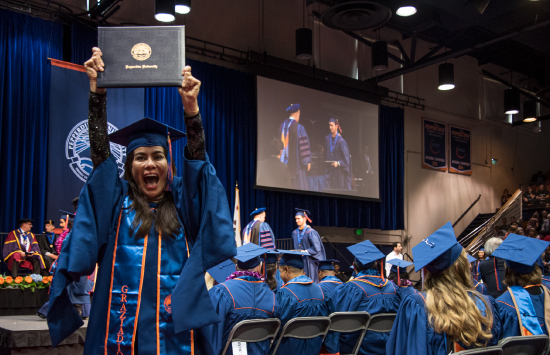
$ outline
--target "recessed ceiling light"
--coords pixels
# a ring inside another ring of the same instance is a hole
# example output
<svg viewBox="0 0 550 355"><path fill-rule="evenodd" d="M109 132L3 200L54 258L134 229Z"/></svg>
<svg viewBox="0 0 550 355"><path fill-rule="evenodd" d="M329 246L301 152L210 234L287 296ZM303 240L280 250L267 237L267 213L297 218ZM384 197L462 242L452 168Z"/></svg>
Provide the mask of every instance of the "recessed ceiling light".
<svg viewBox="0 0 550 355"><path fill-rule="evenodd" d="M397 9L396 14L399 16L406 17L414 15L417 11L416 7L412 6L408 5L410 6L402 6Z"/></svg>

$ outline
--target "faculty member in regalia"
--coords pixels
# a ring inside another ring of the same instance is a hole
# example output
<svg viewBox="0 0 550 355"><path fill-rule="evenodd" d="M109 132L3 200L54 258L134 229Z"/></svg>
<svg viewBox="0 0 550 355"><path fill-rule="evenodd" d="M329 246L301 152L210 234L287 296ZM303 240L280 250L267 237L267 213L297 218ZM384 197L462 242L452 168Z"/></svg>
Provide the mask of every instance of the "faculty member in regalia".
<svg viewBox="0 0 550 355"><path fill-rule="evenodd" d="M314 261L319 260L326 260L326 254L321 238L316 230L313 229L307 222L312 223L310 217L311 213L307 210L295 208L296 212L295 219L298 228L292 232L292 236L294 249L307 251L308 255L304 257L305 261L304 268L304 273L315 282L318 283L317 265Z"/></svg>
<svg viewBox="0 0 550 355"><path fill-rule="evenodd" d="M50 306L47 316L53 345L58 344L83 324L68 297L66 286L78 277L91 274L98 262L98 272L84 350L84 354L194 354L200 345L196 340L194 330L220 321L205 286L204 271L237 254L225 190L218 179L205 151L204 134L197 99L201 83L192 76L190 67L184 68L182 86L178 88L184 107L188 138L180 177L173 177L171 141L184 137L184 133L148 118L140 120L112 134L107 135L106 90L97 87L97 71L102 71L104 66L99 48L93 48L93 57L84 64L90 79L89 110L88 119L92 161L94 168L82 190L71 238L64 244L51 291ZM109 141L126 146L125 180L120 179L116 158L110 153Z"/></svg>
<svg viewBox="0 0 550 355"><path fill-rule="evenodd" d="M33 220L24 218L18 221L19 228L8 233L3 246L3 259L11 273L12 278L18 277L19 268L21 267L29 269L33 274L43 274L48 275L47 271L45 271L45 264L40 251L39 245L34 235L31 231Z"/></svg>
<svg viewBox="0 0 550 355"><path fill-rule="evenodd" d="M47 220L44 224L44 231L42 235L38 240L39 246L43 256L47 271L49 271L54 261L57 260L58 256L55 250L55 242L58 237L59 236L54 233L55 225L53 220Z"/></svg>
<svg viewBox="0 0 550 355"><path fill-rule="evenodd" d="M254 210L250 215L254 219L247 224L243 230L243 237L242 244L252 243L257 244L264 248L269 249L275 249L275 237L273 232L269 224L265 222L266 216L266 208L262 207Z"/></svg>
<svg viewBox="0 0 550 355"><path fill-rule="evenodd" d="M311 168L311 153L308 135L303 125L299 124L300 118L300 114L301 104L292 104L285 110L290 116L280 125L279 132L279 136L283 142L284 148L279 160L288 166L288 173L290 177L291 184L290 188L301 190L309 190L306 174Z"/></svg>
<svg viewBox="0 0 550 355"><path fill-rule="evenodd" d="M339 119L334 117L329 119L330 134L325 137L326 162L331 162L326 171L325 184L325 188L337 190L352 190L352 170L351 157L347 143L341 135L342 131L340 127Z"/></svg>

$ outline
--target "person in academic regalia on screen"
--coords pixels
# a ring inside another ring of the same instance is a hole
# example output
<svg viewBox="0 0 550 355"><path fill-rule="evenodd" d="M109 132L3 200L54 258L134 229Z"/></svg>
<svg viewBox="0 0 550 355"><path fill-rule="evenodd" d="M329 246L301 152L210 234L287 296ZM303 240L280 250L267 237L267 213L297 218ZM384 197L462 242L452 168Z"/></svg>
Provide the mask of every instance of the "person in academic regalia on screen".
<svg viewBox="0 0 550 355"><path fill-rule="evenodd" d="M216 279L220 283L209 290L211 300L220 319L220 323L213 324L200 329L201 340L206 347L207 354L217 355L221 354L226 344L229 334L235 325L243 320L273 318L278 311L278 307L274 293L269 288L261 274L263 265L260 256L268 251L253 243L249 243L238 248L236 257L237 263L230 275L226 276L224 280ZM264 355L268 353L270 348L270 339L260 342L246 344L248 355ZM231 343L225 354L233 354Z"/></svg>
<svg viewBox="0 0 550 355"><path fill-rule="evenodd" d="M423 270L423 292L407 296L401 303L386 346L386 355L404 355L408 354L445 355L467 349L496 345L501 337L501 321L493 297L485 296L474 290L470 270L470 266L463 248L457 241L450 221L413 248L415 271Z"/></svg>
<svg viewBox="0 0 550 355"><path fill-rule="evenodd" d="M280 160L289 167L288 175L290 176L291 184L290 188L301 190L309 190L306 174L311 168L311 154L309 138L303 125L299 124L301 104L292 104L285 110L290 116L280 125L279 134L283 143L284 147Z"/></svg>
<svg viewBox="0 0 550 355"><path fill-rule="evenodd" d="M398 287L399 292L401 300L405 299L409 294L414 294L418 293L409 279L409 274L406 268L413 265L413 263L396 258L385 261L386 263L391 265L390 272L388 279L394 282Z"/></svg>
<svg viewBox="0 0 550 355"><path fill-rule="evenodd" d="M550 290L543 284L541 270L537 263L541 253L547 248L550 242L513 234L510 234L502 244L493 252L492 256L505 260L506 266L504 282L508 287L507 291L497 298L496 302L498 311L502 321L502 337L536 335L548 335L548 328L550 321L550 314L544 311L550 309Z"/></svg>
<svg viewBox="0 0 550 355"><path fill-rule="evenodd" d="M184 68L182 86L178 88L184 106L187 140L180 177L173 177L171 143L186 134L147 117L108 135L106 111L106 91L97 87L97 71L104 70L100 49L94 47L92 58L84 64L90 80L89 111L88 115L91 156L94 168L81 192L74 224L69 241L63 245L50 294L50 305L47 316L52 342L54 347L83 324L67 295L67 285L81 276L90 275L99 264L83 355L100 354L194 354L201 345L195 338L197 328L220 322L205 285L205 271L236 254L234 233L225 190L218 179L205 151L204 133L197 100L201 83L192 76L190 67ZM121 180L115 156L110 153L110 142L126 146L125 179Z"/></svg>
<svg viewBox="0 0 550 355"><path fill-rule="evenodd" d="M312 222L310 218L311 213L307 210L295 208L296 212L295 219L298 228L292 232L292 236L294 249L305 251L309 254L304 257L305 261L304 268L304 273L315 282L318 283L318 277L316 260L326 260L326 254L321 238L318 233L307 224Z"/></svg>
<svg viewBox="0 0 550 355"><path fill-rule="evenodd" d="M266 208L262 207L254 210L250 215L254 219L247 224L243 230L242 243L244 245L248 243L252 243L257 244L264 248L269 249L275 249L275 237L273 232L269 224L265 222L266 216Z"/></svg>
<svg viewBox="0 0 550 355"><path fill-rule="evenodd" d="M18 221L19 228L8 233L3 246L3 259L11 273L12 278L18 277L19 267L30 269L35 274L49 275L45 269L46 266L40 251L39 245L34 235L31 231L33 220L25 218Z"/></svg>
<svg viewBox="0 0 550 355"><path fill-rule="evenodd" d="M276 294L279 310L275 316L281 320L281 330L287 322L294 318L299 317L328 316L332 313L329 302L329 296L325 294L319 285L314 283L312 279L304 275L304 263L303 256L307 255L308 252L279 250L282 254L279 266L281 277L285 283ZM301 355L319 355L322 345L322 337L305 340L301 339L285 338L282 340L277 352L278 355L300 354Z"/></svg>
<svg viewBox="0 0 550 355"><path fill-rule="evenodd" d="M347 143L341 135L342 131L337 117L332 117L329 121L330 134L326 136L325 141L326 161L331 162L326 171L325 186L328 189L343 190L352 190L352 170L351 157Z"/></svg>
<svg viewBox="0 0 550 355"><path fill-rule="evenodd" d="M367 311L372 315L380 313L396 313L401 300L397 285L384 277L384 272L382 261L386 256L369 241L367 240L347 248L356 257L353 264L358 276L344 284L337 287L330 296L331 300L331 307L334 312ZM358 339L359 332L343 334L334 333L325 340L325 346L330 353L338 353L347 354L351 353ZM389 333L367 332L359 350L359 354L385 354L385 348Z"/></svg>
<svg viewBox="0 0 550 355"><path fill-rule="evenodd" d="M315 262L318 266L318 283L321 288L326 295L330 296L333 290L338 286L343 284L343 282L335 276L335 268L334 264L340 262L337 260L330 259L328 260L316 260Z"/></svg>

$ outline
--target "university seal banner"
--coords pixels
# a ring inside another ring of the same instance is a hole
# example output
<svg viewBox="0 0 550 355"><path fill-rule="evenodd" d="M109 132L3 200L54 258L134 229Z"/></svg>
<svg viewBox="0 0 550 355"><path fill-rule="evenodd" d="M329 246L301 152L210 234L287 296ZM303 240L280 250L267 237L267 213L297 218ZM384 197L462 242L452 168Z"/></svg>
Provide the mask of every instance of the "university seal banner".
<svg viewBox="0 0 550 355"><path fill-rule="evenodd" d="M430 120L423 119L423 126L422 130L423 134L423 156L422 167L424 168L446 172L447 168L446 141L446 124Z"/></svg>
<svg viewBox="0 0 550 355"><path fill-rule="evenodd" d="M450 126L450 159L449 172L466 175L472 175L471 164L471 151L470 147L471 131L466 129Z"/></svg>
<svg viewBox="0 0 550 355"><path fill-rule="evenodd" d="M73 64L52 59L51 71L50 120L48 138L48 157L47 180L47 193L46 218L57 220L60 214L59 209L73 212L71 201L80 194L82 188L93 168L90 156L90 144L88 134L88 108L89 80L83 66ZM143 118L144 106L144 88L129 88L127 89L108 89L107 114L109 122L108 131L111 133L124 126ZM111 143L111 152L116 158L119 167L120 177L124 175L124 164L126 153L125 147Z"/></svg>

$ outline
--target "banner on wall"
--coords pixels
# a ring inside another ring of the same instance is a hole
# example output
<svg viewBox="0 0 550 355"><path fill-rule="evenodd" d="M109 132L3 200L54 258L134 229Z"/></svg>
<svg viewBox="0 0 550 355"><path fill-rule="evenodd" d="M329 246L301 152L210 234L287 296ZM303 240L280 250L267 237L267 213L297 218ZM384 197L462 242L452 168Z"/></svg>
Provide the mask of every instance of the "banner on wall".
<svg viewBox="0 0 550 355"><path fill-rule="evenodd" d="M423 155L422 167L428 169L446 172L447 168L446 141L446 124L426 119L423 119L423 126L422 130L423 134Z"/></svg>
<svg viewBox="0 0 550 355"><path fill-rule="evenodd" d="M472 175L471 164L471 148L470 144L471 136L471 131L469 130L453 126L450 126L450 159L449 172L465 175Z"/></svg>
<svg viewBox="0 0 550 355"><path fill-rule="evenodd" d="M82 188L93 168L90 156L90 145L88 133L88 110L89 80L83 66L56 60L51 60L50 117L48 139L48 162L47 177L47 191L46 218L56 221L60 214L59 209L73 212L71 201L80 194ZM144 88L129 88L127 89L108 89L108 99L107 112L109 134L142 118L144 113ZM111 143L110 148L117 161L121 178L124 173L124 163L126 155L126 148L116 144Z"/></svg>

